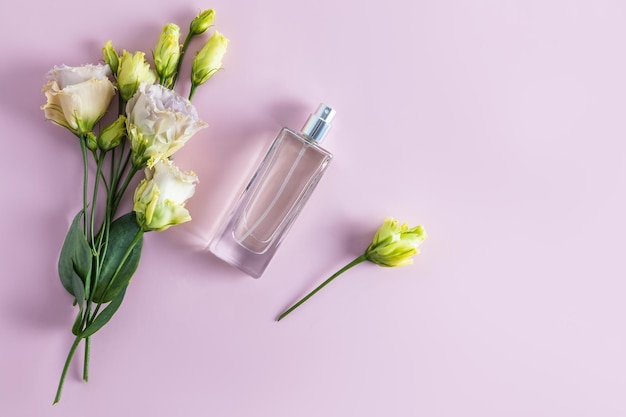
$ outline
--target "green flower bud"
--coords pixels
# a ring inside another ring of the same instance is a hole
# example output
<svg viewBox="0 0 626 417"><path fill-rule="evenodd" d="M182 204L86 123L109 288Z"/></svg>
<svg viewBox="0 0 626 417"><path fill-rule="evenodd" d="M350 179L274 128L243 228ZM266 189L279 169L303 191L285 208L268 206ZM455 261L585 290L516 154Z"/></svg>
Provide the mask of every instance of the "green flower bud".
<svg viewBox="0 0 626 417"><path fill-rule="evenodd" d="M156 45L154 53L154 61L157 73L160 78L162 83L166 85L168 84L168 80L172 78L175 73L181 53L180 40L180 28L171 22L164 27Z"/></svg>
<svg viewBox="0 0 626 417"><path fill-rule="evenodd" d="M103 50L104 60L106 64L108 64L113 74L117 74L119 63L119 57L117 53L112 44L111 40L108 40L102 50Z"/></svg>
<svg viewBox="0 0 626 417"><path fill-rule="evenodd" d="M192 72L191 77L192 85L196 87L204 83L217 71L222 67L222 60L226 52L229 40L219 32L215 31L209 39L196 55L192 65Z"/></svg>
<svg viewBox="0 0 626 417"><path fill-rule="evenodd" d="M209 9L204 11L203 11L194 18L190 24L190 33L192 36L201 34L205 32L209 28L212 23L214 19L215 13L213 9Z"/></svg>
<svg viewBox="0 0 626 417"><path fill-rule="evenodd" d="M124 50L119 62L118 72L117 76L118 86L121 96L124 101L128 101L135 93L141 83L154 84L157 79L156 75L150 67L150 65L145 59L145 54L139 51L132 54Z"/></svg>
<svg viewBox="0 0 626 417"><path fill-rule="evenodd" d="M97 149L97 139L94 133L92 132L91 132L84 133L87 148L91 150L93 150Z"/></svg>
<svg viewBox="0 0 626 417"><path fill-rule="evenodd" d="M124 115L120 115L114 122L104 128L100 133L98 137L98 146L101 150L106 151L110 150L118 146L121 142L123 138L126 134L126 118Z"/></svg>
<svg viewBox="0 0 626 417"><path fill-rule="evenodd" d="M427 235L422 226L417 226L413 228L409 228L407 224L398 225L398 221L391 218L387 218L377 232L372 243L365 252L366 259L381 266L393 267L400 266L409 265L413 263L412 257L419 253L418 248L425 239Z"/></svg>

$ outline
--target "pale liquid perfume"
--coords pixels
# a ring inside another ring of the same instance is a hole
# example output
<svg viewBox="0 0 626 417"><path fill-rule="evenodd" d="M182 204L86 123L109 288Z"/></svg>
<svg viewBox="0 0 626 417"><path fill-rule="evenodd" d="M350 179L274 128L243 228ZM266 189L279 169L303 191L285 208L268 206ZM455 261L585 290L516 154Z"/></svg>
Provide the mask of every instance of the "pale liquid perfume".
<svg viewBox="0 0 626 417"><path fill-rule="evenodd" d="M333 155L319 145L330 128L330 124L335 115L335 110L321 103L316 112L311 115L300 132L287 128L282 129L272 144L268 152L227 218L225 224L216 235L210 246L210 250L218 257L256 278L260 277L271 260L284 237L297 217L331 161Z"/></svg>

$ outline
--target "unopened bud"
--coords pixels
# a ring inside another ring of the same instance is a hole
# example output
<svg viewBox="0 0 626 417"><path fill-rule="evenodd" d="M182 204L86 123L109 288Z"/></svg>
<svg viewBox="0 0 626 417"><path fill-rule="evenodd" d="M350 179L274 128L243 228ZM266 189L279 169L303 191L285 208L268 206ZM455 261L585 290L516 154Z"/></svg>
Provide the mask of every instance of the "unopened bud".
<svg viewBox="0 0 626 417"><path fill-rule="evenodd" d="M124 115L120 115L114 122L104 128L100 133L98 137L98 146L101 150L106 151L110 150L118 146L121 142L123 138L126 134L126 118Z"/></svg>
<svg viewBox="0 0 626 417"><path fill-rule="evenodd" d="M162 81L166 81L172 77L175 74L181 52L180 45L180 28L171 22L164 27L156 45L154 53L154 61L157 73Z"/></svg>
<svg viewBox="0 0 626 417"><path fill-rule="evenodd" d="M217 71L222 67L222 60L226 52L229 40L219 32L215 31L213 34L201 49L196 55L193 62L192 67L191 81L193 86L198 86L204 83Z"/></svg>
<svg viewBox="0 0 626 417"><path fill-rule="evenodd" d="M116 75L118 70L119 62L119 57L113 46L111 41L109 40L102 49L103 50L104 60L106 64L108 64L113 74Z"/></svg>
<svg viewBox="0 0 626 417"><path fill-rule="evenodd" d="M198 35L205 32L211 25L214 19L215 13L213 9L207 9L209 10L202 11L199 15L194 18L190 24L190 33L193 35Z"/></svg>

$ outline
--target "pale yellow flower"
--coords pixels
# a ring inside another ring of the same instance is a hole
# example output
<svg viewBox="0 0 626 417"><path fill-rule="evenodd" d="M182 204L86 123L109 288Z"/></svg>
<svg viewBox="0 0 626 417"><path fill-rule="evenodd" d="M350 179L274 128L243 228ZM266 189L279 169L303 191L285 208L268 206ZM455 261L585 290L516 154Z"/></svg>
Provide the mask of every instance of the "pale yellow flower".
<svg viewBox="0 0 626 417"><path fill-rule="evenodd" d="M129 101L126 108L128 133L133 154L133 163L137 168L147 164L150 168L158 161L169 157L179 149L200 129L207 127L207 124L199 120L196 108L186 99L169 89L157 84L142 84L137 93Z"/></svg>
<svg viewBox="0 0 626 417"><path fill-rule="evenodd" d="M393 267L409 265L413 263L412 257L419 253L418 246L426 239L427 235L422 226L417 226L411 229L405 222L400 226L398 221L392 218L387 218L377 232L372 243L365 252L366 259L381 266Z"/></svg>
<svg viewBox="0 0 626 417"><path fill-rule="evenodd" d="M196 55L192 64L192 73L191 78L193 86L198 86L204 83L216 72L222 67L222 61L227 49L229 42L227 38L218 31L215 31L205 44Z"/></svg>
<svg viewBox="0 0 626 417"><path fill-rule="evenodd" d="M172 226L189 221L191 217L185 206L186 201L193 196L198 178L194 173L185 173L173 164L171 160L160 160L151 168L145 169L145 177L140 183L135 191L133 208L136 214L138 223L144 231L162 231Z"/></svg>
<svg viewBox="0 0 626 417"><path fill-rule="evenodd" d="M135 93L139 89L140 84L145 83L152 84L156 82L157 76L151 68L149 63L145 59L145 53L140 51L132 54L124 50L119 60L119 65L117 75L117 80L118 86L121 96L124 101L128 101Z"/></svg>
<svg viewBox="0 0 626 417"><path fill-rule="evenodd" d="M48 101L42 108L46 118L56 124L66 128L76 134L85 134L92 131L95 125L105 113L115 92L114 84L109 80L110 70L108 65L87 65L79 67L72 67L61 65L53 68L47 73L48 83L42 87Z"/></svg>
<svg viewBox="0 0 626 417"><path fill-rule="evenodd" d="M215 16L215 12L214 9L209 9L201 12L194 18L190 24L190 34L194 35L198 35L203 33L209 28L213 21Z"/></svg>
<svg viewBox="0 0 626 417"><path fill-rule="evenodd" d="M154 52L154 61L157 73L163 84L168 85L169 81L175 74L181 54L180 35L180 28L175 24L169 22L163 29L156 45Z"/></svg>

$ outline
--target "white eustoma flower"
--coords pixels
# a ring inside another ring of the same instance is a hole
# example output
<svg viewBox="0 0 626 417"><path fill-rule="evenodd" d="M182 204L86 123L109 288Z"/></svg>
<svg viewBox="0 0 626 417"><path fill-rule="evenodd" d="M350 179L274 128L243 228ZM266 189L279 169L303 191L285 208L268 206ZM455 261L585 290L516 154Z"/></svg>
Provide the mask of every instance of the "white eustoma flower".
<svg viewBox="0 0 626 417"><path fill-rule="evenodd" d="M181 170L169 160L159 160L153 167L145 169L145 177L138 186L135 192L133 209L136 213L138 224L146 231L162 231L174 225L189 221L191 217L185 206L186 201L193 196L198 178L193 172L186 173Z"/></svg>
<svg viewBox="0 0 626 417"><path fill-rule="evenodd" d="M188 100L169 89L157 84L142 84L136 94L128 101L126 110L128 123L128 130L133 157L133 163L137 168L146 164L151 167L160 160L168 158L184 145L196 132L208 125L199 119L196 108Z"/></svg>
<svg viewBox="0 0 626 417"><path fill-rule="evenodd" d="M42 108L47 119L78 134L84 134L90 132L98 121L105 113L115 92L115 88L109 77L111 73L109 65L88 65L77 67L62 65L53 67L47 74L48 83L42 87L48 101Z"/></svg>

